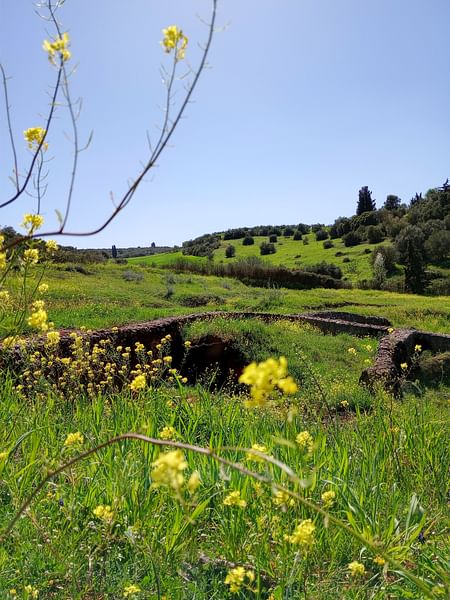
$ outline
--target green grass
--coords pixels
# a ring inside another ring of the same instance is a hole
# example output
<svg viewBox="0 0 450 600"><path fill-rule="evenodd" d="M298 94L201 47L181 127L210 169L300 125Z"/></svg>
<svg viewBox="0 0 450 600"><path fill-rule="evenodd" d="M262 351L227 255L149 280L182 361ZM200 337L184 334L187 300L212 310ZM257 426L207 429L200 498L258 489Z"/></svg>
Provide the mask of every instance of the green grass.
<svg viewBox="0 0 450 600"><path fill-rule="evenodd" d="M184 449L186 479L197 470L202 482L193 495L183 485L177 495L164 486L154 487L153 463L161 455L158 446L140 440L121 440L68 467L45 485L0 545L0 599L30 598L26 585L39 590L39 598L66 600L119 599L130 584L140 586L134 600L203 600L232 598L261 600L332 599L439 598L438 592L448 593L449 519L447 501L449 467L449 386L418 387L398 402L381 391L373 396L357 384L360 372L372 359L378 342L344 335L327 336L309 326L282 320L268 324L255 320L212 319L185 327L184 337L194 341L206 334L219 335L242 352L246 363L285 356L299 391L260 410L245 408L246 390L235 383L215 392L207 384L214 379L206 374L202 383L174 384L163 380L139 393L106 391L89 397L77 386L91 361L86 356L68 367L68 392L52 391L44 386L41 366L30 357L29 372L13 382L9 373L0 373L0 535L46 475L82 452L129 431L157 438L165 425L175 428L178 442L215 450L231 466L199 452ZM87 267L90 274L73 273L62 266L50 266L43 279L50 285L45 304L56 327L105 327L170 315L217 309L291 313L332 308L389 317L395 325L450 332L450 299L357 290L315 290L299 291L248 287L232 279L184 274L137 264L119 265L112 262ZM251 588L232 595L224 582L231 566L242 566L256 574ZM288 541L297 525L308 518L315 524L314 544L306 548ZM243 449L262 443L276 462L249 462ZM364 564L366 572L360 579L351 577L347 564L356 560ZM68 433L81 432L85 441L79 448L64 445ZM246 507L223 505L231 491L238 491ZM314 440L310 450L296 443L297 434L308 431ZM275 502L277 484L295 494L282 504ZM93 512L100 505L109 505L114 518L106 522ZM324 514L323 492L335 491L335 503ZM382 553L390 562L386 576L374 559ZM104 363L119 364L123 357L106 354ZM20 394L17 385L29 385L29 397ZM245 469L268 481L258 485ZM20 278L10 280L17 293Z"/></svg>
<svg viewBox="0 0 450 600"><path fill-rule="evenodd" d="M362 314L388 317L395 327L414 327L431 331L450 333L450 296L430 297L360 289L343 290L315 289L302 291L248 287L235 279L189 274L176 274L166 270L137 265L119 265L109 262L105 264L88 266L89 275L66 271L64 266L53 266L48 269L44 277L50 288L46 298L50 318L58 328L86 326L93 329L152 319L159 317L210 310L250 310L266 312L293 313L317 310L343 310ZM126 281L123 274L131 270L143 277L141 281ZM10 278L11 287L17 290L21 283L20 275Z"/></svg>
<svg viewBox="0 0 450 600"><path fill-rule="evenodd" d="M0 552L0 597L8 600L11 587L24 599L23 587L30 584L39 590L39 598L80 600L122 598L124 588L134 583L143 591L134 598L204 600L234 598L267 600L271 595L278 600L343 598L347 599L425 597L407 576L410 571L428 590L445 582L449 523L446 504L448 468L448 389L427 390L422 397L408 396L400 403L382 394L362 401L354 384L369 352L367 342L344 335L325 336L311 328L282 322L265 325L259 322L218 320L189 326L184 334L192 339L210 332L227 337L255 360L285 354L300 386L296 396L266 410L245 409L241 390L212 393L201 386L161 386L133 395L129 392L101 395L92 401L81 395L74 402L54 393L27 401L18 396L7 373L0 383L0 423L3 434L0 450L9 454L0 461L0 532L46 474L80 452L130 430L156 437L164 426L173 425L181 442L218 450L219 455L244 466L299 494L291 505L276 505L271 484L257 484L249 477L204 455L184 450L187 463L186 478L196 469L202 481L194 496L183 489L179 498L164 487L152 488L152 466L160 450L142 441L123 440L77 463L47 483L5 541ZM256 577L251 589L232 596L224 582L231 563L253 570ZM274 464L249 462L239 448L249 448L255 443L264 444L272 456L289 466L299 478L297 484ZM285 540L305 518L315 522L314 542L308 551ZM322 492L334 490L336 499L328 514L339 521L326 523L303 499L323 508ZM323 392L331 403L346 399L349 403L335 422L324 408ZM400 564L384 576L373 559L382 552ZM307 429L315 442L310 453L294 442L298 433ZM365 564L366 574L359 579L349 576L348 563L357 560ZM115 517L106 523L93 514L98 505L110 505ZM79 431L85 438L79 449L64 446L67 434ZM223 500L232 491L239 491L246 507L225 506ZM357 350L356 356L346 352L350 343Z"/></svg>

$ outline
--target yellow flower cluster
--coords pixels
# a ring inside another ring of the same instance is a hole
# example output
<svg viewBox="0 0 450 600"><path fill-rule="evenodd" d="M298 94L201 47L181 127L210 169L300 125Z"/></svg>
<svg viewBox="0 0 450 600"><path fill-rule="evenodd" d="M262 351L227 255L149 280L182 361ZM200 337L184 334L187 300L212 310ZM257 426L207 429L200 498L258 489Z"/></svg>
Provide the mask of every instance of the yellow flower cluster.
<svg viewBox="0 0 450 600"><path fill-rule="evenodd" d="M365 571L365 568L363 564L357 561L354 561L350 563L349 562L348 569L353 577L358 577L364 575Z"/></svg>
<svg viewBox="0 0 450 600"><path fill-rule="evenodd" d="M151 464L153 469L151 473L152 485L154 487L166 486L178 492L182 487L185 481L183 472L188 466L188 465L182 452L178 449L160 455L158 459Z"/></svg>
<svg viewBox="0 0 450 600"><path fill-rule="evenodd" d="M59 55L62 61L64 62L68 61L71 57L71 53L68 49L70 42L68 33L66 32L60 37L56 38L53 42L49 42L48 40L44 40L42 48L48 53L48 58L52 64L56 64L55 59L56 55Z"/></svg>
<svg viewBox="0 0 450 600"><path fill-rule="evenodd" d="M43 225L44 219L42 215L36 214L28 214L28 213L24 215L21 225L27 232L29 234L33 233ZM31 131L30 129L26 131ZM45 130L43 130L45 134ZM41 128L36 128L39 129Z"/></svg>
<svg viewBox="0 0 450 600"><path fill-rule="evenodd" d="M58 244L53 240L47 240L46 244L46 248L48 252L55 252L58 248Z"/></svg>
<svg viewBox="0 0 450 600"><path fill-rule="evenodd" d="M255 579L254 572L250 570L246 570L244 567L240 566L234 568L229 571L224 581L224 583L230 587L230 593L239 593L243 585L247 587L253 583Z"/></svg>
<svg viewBox="0 0 450 600"><path fill-rule="evenodd" d="M271 397L276 389L280 390L283 394L292 394L296 392L298 388L292 377L287 376L287 361L285 357L280 357L279 361L272 357L258 364L254 362L247 366L240 377L238 382L251 386L250 393L251 398L245 402L245 407L263 407L268 405Z"/></svg>
<svg viewBox="0 0 450 600"><path fill-rule="evenodd" d="M37 300L32 303L32 311L30 316L28 317L27 322L30 327L37 329L44 332L48 331L49 327L48 320L48 316L46 311L44 307L44 302L41 300Z"/></svg>
<svg viewBox="0 0 450 600"><path fill-rule="evenodd" d="M289 495L286 491L282 490L276 490L273 497L273 502L276 506L280 507L284 510L289 507L295 506L295 501L293 497Z"/></svg>
<svg viewBox="0 0 450 600"><path fill-rule="evenodd" d="M176 429L172 426L166 426L162 428L162 429L158 434L159 439L166 440L172 440L176 439L177 435L177 433Z"/></svg>
<svg viewBox="0 0 450 600"><path fill-rule="evenodd" d="M111 523L114 517L114 513L110 505L98 505L93 511L94 516L106 523Z"/></svg>
<svg viewBox="0 0 450 600"><path fill-rule="evenodd" d="M310 455L313 451L314 447L314 443L313 439L311 435L308 431L301 431L296 437L296 441L299 446L303 449L307 450Z"/></svg>
<svg viewBox="0 0 450 600"><path fill-rule="evenodd" d="M162 30L164 37L161 43L166 53L169 53L173 50L175 50L176 56L176 60L180 60L184 59L185 55L185 51L188 43L188 38L184 35L182 30L177 27L176 25L172 25Z"/></svg>
<svg viewBox="0 0 450 600"><path fill-rule="evenodd" d="M130 384L130 388L133 392L137 392L143 390L146 386L146 379L145 375L141 374L138 374L133 380Z"/></svg>
<svg viewBox="0 0 450 600"><path fill-rule="evenodd" d="M29 248L24 251L23 257L23 261L25 265L30 265L37 264L37 263L39 259L39 253L38 249L33 248Z"/></svg>
<svg viewBox="0 0 450 600"><path fill-rule="evenodd" d="M336 496L336 493L332 490L328 490L330 491L326 491L321 495L321 499L325 508L329 508L334 504Z"/></svg>
<svg viewBox="0 0 450 600"><path fill-rule="evenodd" d="M26 598L30 598L34 599L38 598L39 593L38 589L31 585L26 585L24 588L25 596Z"/></svg>
<svg viewBox="0 0 450 600"><path fill-rule="evenodd" d="M233 491L227 495L224 499L223 504L226 506L236 506L240 508L244 508L247 506L247 502L243 499L241 498L239 489L235 491Z"/></svg>
<svg viewBox="0 0 450 600"><path fill-rule="evenodd" d="M251 451L251 450L255 450L257 452L268 455L269 456L267 447L263 445L257 444L253 444L251 449L248 453L247 451L246 457L247 461L260 462L262 463L265 462L265 459L257 454L257 453Z"/></svg>
<svg viewBox="0 0 450 600"><path fill-rule="evenodd" d="M300 522L297 526L292 535L285 535L284 539L294 545L309 547L314 544L314 536L315 526L311 520L312 519L307 519Z"/></svg>
<svg viewBox="0 0 450 600"><path fill-rule="evenodd" d="M134 584L129 584L131 585L126 586L123 591L123 597L128 598L138 594L141 592L141 588L138 586Z"/></svg>
<svg viewBox="0 0 450 600"><path fill-rule="evenodd" d="M68 447L73 446L79 446L83 444L84 442L84 437L80 432L76 432L74 433L70 433L68 434L64 443L64 446Z"/></svg>
<svg viewBox="0 0 450 600"><path fill-rule="evenodd" d="M48 143L46 142L42 143L45 137L46 133L46 129L39 127L32 127L24 130L24 137L27 143L29 149L36 150L42 144L41 148L44 150L48 150Z"/></svg>

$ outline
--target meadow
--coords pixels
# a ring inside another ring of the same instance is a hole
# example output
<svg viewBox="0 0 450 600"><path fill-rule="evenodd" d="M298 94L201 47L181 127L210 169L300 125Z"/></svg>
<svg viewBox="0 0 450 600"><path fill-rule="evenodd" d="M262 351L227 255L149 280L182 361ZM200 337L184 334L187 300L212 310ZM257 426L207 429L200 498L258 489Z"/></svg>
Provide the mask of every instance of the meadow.
<svg viewBox="0 0 450 600"><path fill-rule="evenodd" d="M170 370L170 341L164 339L157 355L143 355L138 371L129 362L127 348L107 348L102 355L74 345L71 361L58 365L64 388L46 377L45 365L55 357L54 347L44 350L44 358L31 355L26 374L1 374L0 524L4 536L0 554L0 598L107 599L205 599L245 598L285 600L296 598L332 599L437 598L448 595L449 526L448 493L449 385L406 385L403 399L394 399L381 389L373 395L358 385L359 372L373 361L377 339L325 335L311 327L283 320L268 324L255 320L211 319L186 326L182 333L187 347L208 334L221 337L240 351L249 364L284 357L298 390L286 395L275 385L260 407L249 404L251 387L238 383L231 373L226 385L216 388L214 368L195 380ZM289 313L333 308L388 317L395 327L410 326L449 333L449 299L364 290L288 290L247 287L236 280L177 273L138 264L108 264L86 266L85 273L54 264L45 272L47 308L57 328L101 328L164 316L216 309ZM130 385L146 367L151 375L145 387ZM122 390L107 376L121 365ZM91 378L106 381L97 389L86 384ZM22 502L30 500L15 523Z"/></svg>

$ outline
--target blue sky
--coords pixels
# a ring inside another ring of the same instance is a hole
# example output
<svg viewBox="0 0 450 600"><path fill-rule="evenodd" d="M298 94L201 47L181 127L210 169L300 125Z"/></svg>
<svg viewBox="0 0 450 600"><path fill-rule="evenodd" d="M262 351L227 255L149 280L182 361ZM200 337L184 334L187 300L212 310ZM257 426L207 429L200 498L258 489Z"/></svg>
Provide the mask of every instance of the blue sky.
<svg viewBox="0 0 450 600"><path fill-rule="evenodd" d="M204 72L194 99L167 150L130 204L104 232L92 238L63 238L61 243L87 247L176 244L200 234L243 225L319 222L330 223L338 216L353 214L360 186L368 185L380 206L390 192L407 201L417 192L441 184L450 173L449 67L450 47L450 1L440 0L219 0L218 24L223 27L213 39L209 69ZM81 156L69 229L86 231L98 225L111 212L111 190L118 199L148 153L146 131L155 139L165 94L159 73L160 64L171 64L159 45L162 27L178 23L190 38L187 58L194 66L199 57L197 42L206 39L207 30L196 15L209 19L210 0L128 0L67 0L59 15L72 40L72 66L78 66L71 80L72 96L84 98L78 129L83 140L94 130L92 146ZM25 128L42 124L55 74L41 48L47 25L35 15L31 0L0 0L0 59L8 74L12 118L23 171L29 159L21 133ZM49 186L43 209L47 228L56 226L55 209L63 209L67 191L71 145L63 133L71 130L62 106L49 134ZM0 113L0 199L6 199L13 189L8 179L12 164L3 109ZM24 196L12 207L0 211L0 224L18 226L24 212L33 210L34 202Z"/></svg>

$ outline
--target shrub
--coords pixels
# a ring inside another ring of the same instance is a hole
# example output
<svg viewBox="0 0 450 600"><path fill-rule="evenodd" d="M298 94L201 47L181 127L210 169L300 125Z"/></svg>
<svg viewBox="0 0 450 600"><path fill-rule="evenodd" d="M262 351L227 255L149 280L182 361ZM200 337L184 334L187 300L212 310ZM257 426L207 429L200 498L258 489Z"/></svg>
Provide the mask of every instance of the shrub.
<svg viewBox="0 0 450 600"><path fill-rule="evenodd" d="M351 261L352 260L348 257L344 257L343 259L343 263L350 263Z"/></svg>
<svg viewBox="0 0 450 600"><path fill-rule="evenodd" d="M232 258L235 256L236 252L235 246L234 246L230 244L230 245L227 246L225 252L225 257L228 258Z"/></svg>
<svg viewBox="0 0 450 600"><path fill-rule="evenodd" d="M316 264L305 266L304 270L311 273L314 273L331 277L335 279L342 279L342 271L339 266L334 264L323 261Z"/></svg>
<svg viewBox="0 0 450 600"><path fill-rule="evenodd" d="M394 246L390 245L384 245L382 246L378 246L374 249L370 259L371 264L373 266L376 260L377 255L380 254L383 256L384 262L384 266L388 274L395 272L396 268L396 263L398 259L398 255L396 250Z"/></svg>
<svg viewBox="0 0 450 600"><path fill-rule="evenodd" d="M325 249L329 249L334 247L334 245L332 241L328 239L323 242L323 248Z"/></svg>
<svg viewBox="0 0 450 600"><path fill-rule="evenodd" d="M122 274L123 279L126 281L132 282L130 281L138 282L142 281L144 277L142 273L140 272L133 271L129 269L126 269Z"/></svg>
<svg viewBox="0 0 450 600"><path fill-rule="evenodd" d="M293 235L294 235L294 229L293 229L290 227L285 227L283 231L283 236L285 237L289 237Z"/></svg>
<svg viewBox="0 0 450 600"><path fill-rule="evenodd" d="M293 239L294 241L298 241L302 239L302 233L298 230L294 232Z"/></svg>
<svg viewBox="0 0 450 600"><path fill-rule="evenodd" d="M421 229L418 226L408 225L401 233L396 240L396 247L399 253L400 262L405 265L405 286L407 290L415 293L419 293L423 291L425 287L425 258L424 235Z"/></svg>
<svg viewBox="0 0 450 600"><path fill-rule="evenodd" d="M246 235L248 236L244 237L242 244L245 246L254 245L254 239L252 236Z"/></svg>
<svg viewBox="0 0 450 600"><path fill-rule="evenodd" d="M361 242L361 237L355 232L351 231L342 237L345 246L348 247L352 247L360 244Z"/></svg>
<svg viewBox="0 0 450 600"><path fill-rule="evenodd" d="M303 245L307 245L309 244L309 240L307 236L304 236L302 242L303 240Z"/></svg>
<svg viewBox="0 0 450 600"><path fill-rule="evenodd" d="M446 230L435 230L425 242L425 248L428 256L432 262L441 262L450 257L450 231Z"/></svg>
<svg viewBox="0 0 450 600"><path fill-rule="evenodd" d="M276 248L274 244L269 242L262 242L260 246L260 254L262 255L266 255L273 254L276 252ZM277 237L275 236L271 236L271 238L273 237Z"/></svg>
<svg viewBox="0 0 450 600"><path fill-rule="evenodd" d="M327 231L323 229L320 229L315 232L315 236L317 241L322 241L328 239L329 235Z"/></svg>
<svg viewBox="0 0 450 600"><path fill-rule="evenodd" d="M277 235L273 234L272 233L269 237L269 243L271 243L272 244L277 243Z"/></svg>
<svg viewBox="0 0 450 600"><path fill-rule="evenodd" d="M302 223L299 223L297 227L297 230L303 234L305 234L309 233L310 230L310 226L306 224Z"/></svg>
<svg viewBox="0 0 450 600"><path fill-rule="evenodd" d="M383 231L381 226L376 226L372 225L368 227L367 232L367 238L369 243L372 244L376 244L381 242L384 238Z"/></svg>

